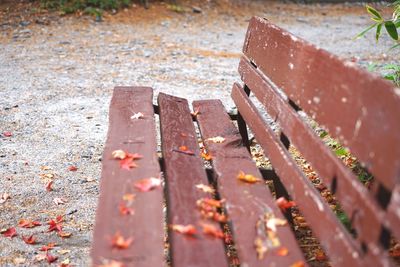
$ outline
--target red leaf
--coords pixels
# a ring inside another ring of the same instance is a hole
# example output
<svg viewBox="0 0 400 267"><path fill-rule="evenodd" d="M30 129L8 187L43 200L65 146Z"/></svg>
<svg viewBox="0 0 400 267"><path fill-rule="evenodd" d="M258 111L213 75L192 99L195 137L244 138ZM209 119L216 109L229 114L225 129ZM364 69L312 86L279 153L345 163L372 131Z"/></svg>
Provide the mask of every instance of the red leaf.
<svg viewBox="0 0 400 267"><path fill-rule="evenodd" d="M173 224L169 226L172 230L182 234L190 235L194 235L198 232L197 231L195 227L196 226L190 225L192 224L186 225Z"/></svg>
<svg viewBox="0 0 400 267"><path fill-rule="evenodd" d="M35 237L32 235L28 237L22 236L22 238L26 244L31 244L31 245L36 243L36 237Z"/></svg>
<svg viewBox="0 0 400 267"><path fill-rule="evenodd" d="M53 255L47 253L46 256L47 262L50 263L51 263L57 260L59 258L57 256L53 256Z"/></svg>
<svg viewBox="0 0 400 267"><path fill-rule="evenodd" d="M120 202L119 208L120 214L123 215L132 215L134 214L134 210L131 208L127 207L125 203L123 201L121 204Z"/></svg>
<svg viewBox="0 0 400 267"><path fill-rule="evenodd" d="M49 181L46 185L46 190L48 191L52 191L53 190L52 187L53 181Z"/></svg>
<svg viewBox="0 0 400 267"><path fill-rule="evenodd" d="M126 239L119 233L121 232L117 232L112 239L111 244L112 242L112 247L120 249L125 249L129 247L133 240L133 238L130 238Z"/></svg>
<svg viewBox="0 0 400 267"><path fill-rule="evenodd" d="M194 152L190 150L189 151L187 146L181 146L177 149L173 149L173 151L189 155L194 155Z"/></svg>
<svg viewBox="0 0 400 267"><path fill-rule="evenodd" d="M123 169L130 170L132 168L136 168L137 166L136 162L135 164L133 158L129 157L127 157L121 160L120 161L120 167Z"/></svg>
<svg viewBox="0 0 400 267"><path fill-rule="evenodd" d="M17 234L17 233L15 228L13 227L9 228L6 231L2 233L4 237L8 237L12 238L18 235Z"/></svg>
<svg viewBox="0 0 400 267"><path fill-rule="evenodd" d="M46 223L50 226L49 227L48 232L54 231L61 232L62 230L62 224L63 219L61 215L57 216L56 220L52 219Z"/></svg>
<svg viewBox="0 0 400 267"><path fill-rule="evenodd" d="M281 247L277 252L278 255L281 256L287 256L289 252L287 248L285 247Z"/></svg>
<svg viewBox="0 0 400 267"><path fill-rule="evenodd" d="M48 252L46 251L51 250L57 245L54 243L48 243L48 244L43 246L38 250L43 251L44 251Z"/></svg>
<svg viewBox="0 0 400 267"><path fill-rule="evenodd" d="M75 166L69 166L68 169L69 171L73 171L74 172L78 170L79 169Z"/></svg>
<svg viewBox="0 0 400 267"><path fill-rule="evenodd" d="M281 197L276 200L276 203L280 209L284 212L288 209L296 205L295 202L286 200L284 197Z"/></svg>
<svg viewBox="0 0 400 267"><path fill-rule="evenodd" d="M3 134L4 137L11 137L13 135L12 132L8 131L4 131Z"/></svg>
<svg viewBox="0 0 400 267"><path fill-rule="evenodd" d="M32 228L38 226L42 225L41 224L40 222L36 221L32 221L24 219L21 219L18 224L19 227L24 228Z"/></svg>
<svg viewBox="0 0 400 267"><path fill-rule="evenodd" d="M210 235L217 238L224 238L224 234L223 232L212 225L210 224L202 224L203 229L203 233L209 235Z"/></svg>
<svg viewBox="0 0 400 267"><path fill-rule="evenodd" d="M143 192L147 192L152 190L160 186L161 184L161 179L152 177L148 178L145 178L138 181L134 184L134 187L138 189L139 191Z"/></svg>

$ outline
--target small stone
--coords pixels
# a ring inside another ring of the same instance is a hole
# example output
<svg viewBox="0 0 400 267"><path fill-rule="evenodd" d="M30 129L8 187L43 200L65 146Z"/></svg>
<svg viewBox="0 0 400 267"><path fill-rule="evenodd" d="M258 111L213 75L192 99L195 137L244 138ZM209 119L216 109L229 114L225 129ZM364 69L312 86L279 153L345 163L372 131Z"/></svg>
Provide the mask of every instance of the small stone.
<svg viewBox="0 0 400 267"><path fill-rule="evenodd" d="M193 13L202 13L202 9L196 6L193 6L192 9Z"/></svg>

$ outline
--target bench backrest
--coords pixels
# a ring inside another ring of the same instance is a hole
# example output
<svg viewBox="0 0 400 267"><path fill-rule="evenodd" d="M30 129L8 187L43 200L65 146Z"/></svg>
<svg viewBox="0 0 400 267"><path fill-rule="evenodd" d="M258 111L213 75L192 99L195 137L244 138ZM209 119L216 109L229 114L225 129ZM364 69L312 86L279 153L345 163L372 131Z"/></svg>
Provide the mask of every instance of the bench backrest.
<svg viewBox="0 0 400 267"><path fill-rule="evenodd" d="M400 88L396 88L393 84L363 70L351 62L345 62L333 55L294 36L264 19L255 17L250 22L239 67L239 72L245 85L243 89L238 83L234 85L232 96L240 113L263 148L273 167L321 243L335 266L343 266L344 261L348 266L380 266L392 264L387 251L392 236L400 240L400 155ZM328 132L331 137L335 138L355 156L368 173L372 174L374 178L371 188L367 189L358 178L332 151L322 140L299 113L300 109ZM349 233L289 153L288 140L310 164L317 173L320 179L332 192L350 219L354 233ZM274 132L247 96L250 90L263 105L267 113L276 121L280 128L280 135Z"/></svg>

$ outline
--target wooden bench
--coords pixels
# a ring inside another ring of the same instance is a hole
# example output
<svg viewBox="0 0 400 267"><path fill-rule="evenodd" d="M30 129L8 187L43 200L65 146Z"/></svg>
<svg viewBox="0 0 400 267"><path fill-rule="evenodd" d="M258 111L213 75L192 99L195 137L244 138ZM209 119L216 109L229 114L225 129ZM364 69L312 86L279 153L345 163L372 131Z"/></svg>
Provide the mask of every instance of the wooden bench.
<svg viewBox="0 0 400 267"><path fill-rule="evenodd" d="M235 250L241 266L307 266L307 261L292 231L290 209L285 212L276 203L276 197L286 196L293 200L325 251L332 266L393 266L394 262L388 255L391 238L400 239L400 90L388 82L332 55L298 38L263 19L254 17L250 21L239 66L239 73L244 85L234 84L231 94L239 113L229 115L220 100L194 101L192 114L187 100L162 93L158 94L158 105L153 105L153 89L145 87L116 87L110 106L109 131L104 153L99 203L97 213L92 252L93 265L124 263L124 266L233 266L239 264L230 258ZM369 189L360 182L357 176L338 158L309 125L309 121L315 121L355 155L366 171L375 177ZM289 150L293 146L318 175L321 182L329 188L350 220L352 232L345 228L315 186L298 165ZM261 145L272 166L272 170L259 170L249 152L248 126L257 142ZM157 154L157 130L155 114L159 114L162 156ZM201 139L209 156L200 148L194 121L198 124ZM275 132L264 118L265 114L269 115L280 130ZM273 180L275 191L274 195L262 179ZM205 168L203 157L211 156L211 167ZM250 100L255 97L263 105L260 109ZM120 150L141 155L124 154Z"/></svg>

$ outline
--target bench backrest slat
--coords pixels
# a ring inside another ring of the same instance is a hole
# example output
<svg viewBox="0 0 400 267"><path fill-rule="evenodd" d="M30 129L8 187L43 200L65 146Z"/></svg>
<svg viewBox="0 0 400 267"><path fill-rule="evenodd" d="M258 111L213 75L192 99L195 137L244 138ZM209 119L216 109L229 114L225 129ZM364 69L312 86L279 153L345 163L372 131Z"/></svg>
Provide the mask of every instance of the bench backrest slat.
<svg viewBox="0 0 400 267"><path fill-rule="evenodd" d="M160 93L158 97L158 102L160 110L160 125L162 149L164 161L164 171L166 178L166 185L168 212L167 222L170 229L172 225L192 225L196 227L198 234L194 237L188 236L169 229L169 236L171 247L171 257L172 265L178 267L195 266L228 266L223 240L210 238L202 233L202 216L200 211L196 204L197 201L205 197L211 198L210 194L202 192L196 188L196 184L208 184L207 174L203 166L203 162L201 158L194 126L187 100ZM219 224L212 221L208 223L221 230Z"/></svg>
<svg viewBox="0 0 400 267"><path fill-rule="evenodd" d="M211 157L219 196L227 200L225 205L231 224L236 249L242 266L289 266L298 261L305 261L289 225L277 227L277 238L281 244L274 246L268 247L269 251L259 258L254 247L254 243L257 238L267 243L268 237L258 234L257 223L266 213L282 219L284 218L271 193L264 183L249 184L237 179L239 173L251 174L261 179L262 175L254 163L248 150L242 144L242 138L236 127L230 119L223 105L220 100L204 100L193 102L193 109L199 111L197 118L205 146ZM291 252L285 257L279 256L277 252L283 247L287 248ZM221 143L214 143L211 139L221 135L225 140Z"/></svg>
<svg viewBox="0 0 400 267"><path fill-rule="evenodd" d="M354 63L345 63L335 56L300 39L261 18L253 18L250 22L243 50L244 54L296 104L327 129L331 135L339 139L358 158L377 179L383 183L388 191L399 181L400 169L400 147L392 144L400 144L400 88L395 88L393 84L356 67Z"/></svg>
<svg viewBox="0 0 400 267"><path fill-rule="evenodd" d="M100 182L100 193L96 217L96 223L93 238L92 257L94 266L99 266L113 260L124 262L131 266L145 267L150 266L163 266L165 261L164 256L164 242L163 237L164 233L163 216L163 188L157 188L151 192L141 193L134 189L134 182L144 178L159 176L160 168L157 156L154 152L157 148L156 129L152 102L153 90L147 87L115 87L110 106L108 135L102 159L102 176ZM112 154L113 150L123 150L128 152L141 154L143 158L137 161L138 167L130 170L121 168L119 160L113 158ZM124 239L134 239L127 249L114 248L111 242L118 231ZM122 215L119 208L122 203L135 213ZM128 202L123 200L125 194L136 194L135 200ZM144 113L144 118L132 121L131 116L139 112Z"/></svg>

